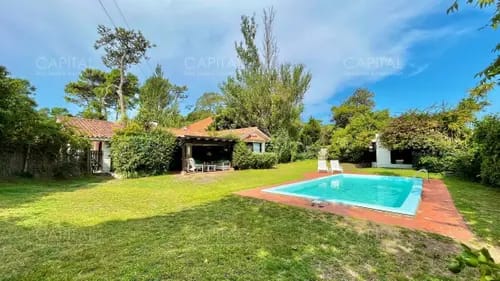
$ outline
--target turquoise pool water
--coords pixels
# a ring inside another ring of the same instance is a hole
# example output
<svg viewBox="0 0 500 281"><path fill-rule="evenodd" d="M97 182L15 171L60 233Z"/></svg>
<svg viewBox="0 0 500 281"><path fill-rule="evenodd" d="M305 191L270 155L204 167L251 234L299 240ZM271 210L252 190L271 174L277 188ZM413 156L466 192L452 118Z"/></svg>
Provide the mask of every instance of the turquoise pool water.
<svg viewBox="0 0 500 281"><path fill-rule="evenodd" d="M359 175L347 174L341 174L297 183L280 186L264 190L266 192L275 193L346 204L409 215L415 215L419 205L422 191L422 179L416 178L389 176Z"/></svg>

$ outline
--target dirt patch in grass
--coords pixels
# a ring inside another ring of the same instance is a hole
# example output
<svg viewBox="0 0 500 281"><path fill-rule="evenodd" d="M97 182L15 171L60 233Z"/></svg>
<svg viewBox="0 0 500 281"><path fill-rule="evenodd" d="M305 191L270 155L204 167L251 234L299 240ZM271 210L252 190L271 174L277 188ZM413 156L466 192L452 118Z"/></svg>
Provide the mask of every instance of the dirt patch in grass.
<svg viewBox="0 0 500 281"><path fill-rule="evenodd" d="M223 172L211 172L201 173L181 174L175 175L175 182L180 183L185 182L201 184L206 184L215 183L224 180L224 178L231 174L228 174L234 172L232 171L225 171Z"/></svg>

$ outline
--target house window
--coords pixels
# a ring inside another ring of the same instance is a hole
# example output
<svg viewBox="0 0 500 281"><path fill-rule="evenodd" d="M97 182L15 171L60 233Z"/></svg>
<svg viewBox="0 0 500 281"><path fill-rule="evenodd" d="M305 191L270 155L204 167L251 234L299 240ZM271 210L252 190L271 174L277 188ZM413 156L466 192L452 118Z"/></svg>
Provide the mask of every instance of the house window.
<svg viewBox="0 0 500 281"><path fill-rule="evenodd" d="M262 152L261 149L261 143L253 143L253 152L258 152L258 153Z"/></svg>

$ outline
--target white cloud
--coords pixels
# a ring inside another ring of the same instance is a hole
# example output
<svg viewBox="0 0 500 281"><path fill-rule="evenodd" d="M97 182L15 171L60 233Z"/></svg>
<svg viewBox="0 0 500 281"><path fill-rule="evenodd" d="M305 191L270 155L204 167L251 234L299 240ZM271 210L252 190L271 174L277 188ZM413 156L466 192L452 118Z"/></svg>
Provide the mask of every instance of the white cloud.
<svg viewBox="0 0 500 281"><path fill-rule="evenodd" d="M308 114L314 113L323 114L330 108L324 102L346 86L376 81L397 74L407 67L410 56L409 49L420 42L449 35L453 30L444 28L433 30L415 27L415 21L433 13L444 13L446 6L430 0L408 2L388 0L332 1L232 1L228 0L208 1L146 1L116 0L132 28L138 28L152 41L158 45L151 53L152 63L160 62L165 65L168 73L172 73L187 83L213 89L232 69L232 63L235 59L234 40L240 40L239 21L242 14L256 13L259 21L261 9L272 5L277 9L276 30L280 51L280 60L295 63L304 63L313 75L312 85L305 99ZM24 53L34 53L38 55L73 55L99 61L99 54L91 49L96 36L96 24L110 24L97 1L76 1L62 0L49 2L21 0L17 1L6 1L1 4L0 35L9 42L0 47L1 53L14 53L20 56ZM104 4L117 24L125 25L112 0L102 0ZM186 61L192 59L206 63L198 65L198 70L191 73ZM28 45L27 41L38 42L36 46ZM201 95L200 91L191 95Z"/></svg>

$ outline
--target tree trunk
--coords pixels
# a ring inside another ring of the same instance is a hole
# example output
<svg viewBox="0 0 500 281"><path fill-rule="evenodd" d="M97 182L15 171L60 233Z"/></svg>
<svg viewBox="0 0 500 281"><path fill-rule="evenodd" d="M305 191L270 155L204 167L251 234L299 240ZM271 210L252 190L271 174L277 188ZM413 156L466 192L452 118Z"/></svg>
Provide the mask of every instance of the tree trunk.
<svg viewBox="0 0 500 281"><path fill-rule="evenodd" d="M123 74L121 74L120 77L120 81L117 92L119 99L120 113L120 117L121 121L123 121L127 119L126 112L125 103L123 93L123 87L124 81Z"/></svg>
<svg viewBox="0 0 500 281"><path fill-rule="evenodd" d="M123 94L123 87L125 80L125 70L124 61L125 57L123 56L121 60L120 71L120 81L118 86L117 93L119 97L120 115L120 121L125 122L126 122L127 118L126 108L124 95Z"/></svg>

